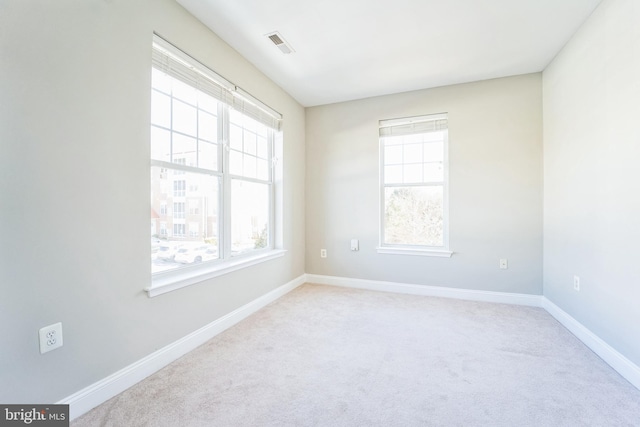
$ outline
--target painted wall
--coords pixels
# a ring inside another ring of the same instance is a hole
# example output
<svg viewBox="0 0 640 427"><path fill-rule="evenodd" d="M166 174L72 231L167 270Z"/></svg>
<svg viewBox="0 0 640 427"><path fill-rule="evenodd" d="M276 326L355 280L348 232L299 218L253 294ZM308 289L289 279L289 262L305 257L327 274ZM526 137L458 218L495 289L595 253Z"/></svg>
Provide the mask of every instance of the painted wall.
<svg viewBox="0 0 640 427"><path fill-rule="evenodd" d="M306 239L307 243L306 272L315 274L479 290L535 294L542 294L542 100L541 77L540 73L379 97L310 108L306 111L307 168L306 173ZM375 251L379 236L379 155L378 120L442 112L449 113L450 204L450 248L456 253L450 258L379 254ZM349 242L353 238L360 239L360 252L351 252ZM509 270L499 270L499 258L509 259ZM320 248L327 248L328 258L320 258Z"/></svg>
<svg viewBox="0 0 640 427"><path fill-rule="evenodd" d="M640 238L640 125L640 3L636 0L605 0L543 73L544 112L544 295L637 365L640 365L640 251L637 246ZM580 276L580 292L573 291L573 275Z"/></svg>
<svg viewBox="0 0 640 427"><path fill-rule="evenodd" d="M304 273L304 108L172 0L58 0L0 1L0 291L0 403L53 403L107 376ZM288 252L285 257L150 299L142 289L150 284L149 208L149 130L151 42L153 30L284 114L284 243ZM61 321L64 328L64 347L43 355L39 354L38 328Z"/></svg>

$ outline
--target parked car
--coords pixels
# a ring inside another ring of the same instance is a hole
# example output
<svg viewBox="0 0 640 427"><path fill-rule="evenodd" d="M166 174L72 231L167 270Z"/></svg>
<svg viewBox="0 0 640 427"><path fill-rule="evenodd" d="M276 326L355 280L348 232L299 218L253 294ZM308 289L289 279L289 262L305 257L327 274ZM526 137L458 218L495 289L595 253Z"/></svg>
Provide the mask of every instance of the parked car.
<svg viewBox="0 0 640 427"><path fill-rule="evenodd" d="M196 263L217 258L217 247L207 244L196 244L198 245L189 246L183 245L177 252L174 259L177 262L185 264Z"/></svg>
<svg viewBox="0 0 640 427"><path fill-rule="evenodd" d="M180 249L181 245L173 242L162 242L158 250L157 255L158 259L167 261L174 260L176 253Z"/></svg>

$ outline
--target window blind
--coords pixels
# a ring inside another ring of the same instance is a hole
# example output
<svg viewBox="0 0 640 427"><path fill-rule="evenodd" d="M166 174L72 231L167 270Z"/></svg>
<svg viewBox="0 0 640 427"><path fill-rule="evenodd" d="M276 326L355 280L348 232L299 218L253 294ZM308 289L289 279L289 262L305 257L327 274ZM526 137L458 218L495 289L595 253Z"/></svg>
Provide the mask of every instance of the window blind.
<svg viewBox="0 0 640 427"><path fill-rule="evenodd" d="M211 96L217 100L237 110L259 122L275 130L280 130L282 115L204 65L154 33L152 55L152 66L160 71L169 75Z"/></svg>
<svg viewBox="0 0 640 427"><path fill-rule="evenodd" d="M448 129L448 123L447 114L435 114L433 115L419 116L407 118L382 120L378 123L380 127L379 132L380 137L386 137L408 135L439 131Z"/></svg>

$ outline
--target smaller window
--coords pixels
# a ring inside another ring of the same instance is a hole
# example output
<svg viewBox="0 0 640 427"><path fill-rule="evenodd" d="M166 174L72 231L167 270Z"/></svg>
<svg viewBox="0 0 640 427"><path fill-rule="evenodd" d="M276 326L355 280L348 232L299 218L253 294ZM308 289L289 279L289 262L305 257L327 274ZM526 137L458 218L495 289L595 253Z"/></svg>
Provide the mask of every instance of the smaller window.
<svg viewBox="0 0 640 427"><path fill-rule="evenodd" d="M173 181L173 193L174 197L185 197L186 181L184 180Z"/></svg>
<svg viewBox="0 0 640 427"><path fill-rule="evenodd" d="M176 218L181 219L185 218L185 203L183 202L174 202L173 205L173 217Z"/></svg>
<svg viewBox="0 0 640 427"><path fill-rule="evenodd" d="M380 121L381 229L380 252L394 253L394 249L401 253L411 251L416 254L450 256L448 237L448 123L446 114L432 115Z"/></svg>
<svg viewBox="0 0 640 427"><path fill-rule="evenodd" d="M173 233L174 237L184 237L185 235L185 224L173 224Z"/></svg>

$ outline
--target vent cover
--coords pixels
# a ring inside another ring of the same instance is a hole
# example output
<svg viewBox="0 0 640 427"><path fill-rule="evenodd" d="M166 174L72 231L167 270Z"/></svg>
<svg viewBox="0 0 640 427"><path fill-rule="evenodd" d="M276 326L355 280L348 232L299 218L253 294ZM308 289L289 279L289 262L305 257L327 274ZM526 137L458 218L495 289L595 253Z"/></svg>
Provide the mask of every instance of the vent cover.
<svg viewBox="0 0 640 427"><path fill-rule="evenodd" d="M273 42L273 44L276 46L285 54L289 54L295 52L289 43L285 41L281 34L277 32L273 32L265 35Z"/></svg>
<svg viewBox="0 0 640 427"><path fill-rule="evenodd" d="M275 45L279 45L284 43L278 34L273 34L269 36L268 36Z"/></svg>

